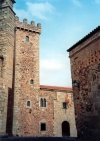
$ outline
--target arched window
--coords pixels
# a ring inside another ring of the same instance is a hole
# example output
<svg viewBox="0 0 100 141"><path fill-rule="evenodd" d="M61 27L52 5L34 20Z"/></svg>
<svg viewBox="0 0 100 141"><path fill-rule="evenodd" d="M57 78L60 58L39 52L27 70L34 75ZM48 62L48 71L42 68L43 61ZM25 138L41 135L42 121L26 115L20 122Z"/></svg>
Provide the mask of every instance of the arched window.
<svg viewBox="0 0 100 141"><path fill-rule="evenodd" d="M30 107L30 101L27 101L27 106Z"/></svg>
<svg viewBox="0 0 100 141"><path fill-rule="evenodd" d="M40 106L42 107L46 107L46 99L44 98L45 99L41 98L40 101Z"/></svg>
<svg viewBox="0 0 100 141"><path fill-rule="evenodd" d="M33 84L34 82L32 78L30 81L30 84Z"/></svg>
<svg viewBox="0 0 100 141"><path fill-rule="evenodd" d="M46 100L45 97L43 103L44 101L44 107L46 107Z"/></svg>
<svg viewBox="0 0 100 141"><path fill-rule="evenodd" d="M26 42L29 42L29 38L30 37L26 36Z"/></svg>
<svg viewBox="0 0 100 141"><path fill-rule="evenodd" d="M40 106L43 107L43 99L41 97L40 102Z"/></svg>

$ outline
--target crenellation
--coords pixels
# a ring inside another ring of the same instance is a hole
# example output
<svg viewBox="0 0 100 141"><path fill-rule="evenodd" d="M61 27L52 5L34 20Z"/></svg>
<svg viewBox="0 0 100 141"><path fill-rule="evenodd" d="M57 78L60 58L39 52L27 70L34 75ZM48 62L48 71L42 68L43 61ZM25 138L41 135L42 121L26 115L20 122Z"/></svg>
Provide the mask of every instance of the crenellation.
<svg viewBox="0 0 100 141"><path fill-rule="evenodd" d="M41 24L39 22L36 27L35 25L35 22L33 21L32 20L30 24L29 25L27 19L23 19L23 22L20 22L18 16L16 19L16 28L20 28L19 29L28 31L35 32L41 34Z"/></svg>
<svg viewBox="0 0 100 141"><path fill-rule="evenodd" d="M23 19L23 23L26 24L28 23L28 20L27 19Z"/></svg>
<svg viewBox="0 0 100 141"><path fill-rule="evenodd" d="M35 22L33 21L31 21L31 25L35 26Z"/></svg>
<svg viewBox="0 0 100 141"><path fill-rule="evenodd" d="M41 23L39 23L38 22L37 27L41 28Z"/></svg>

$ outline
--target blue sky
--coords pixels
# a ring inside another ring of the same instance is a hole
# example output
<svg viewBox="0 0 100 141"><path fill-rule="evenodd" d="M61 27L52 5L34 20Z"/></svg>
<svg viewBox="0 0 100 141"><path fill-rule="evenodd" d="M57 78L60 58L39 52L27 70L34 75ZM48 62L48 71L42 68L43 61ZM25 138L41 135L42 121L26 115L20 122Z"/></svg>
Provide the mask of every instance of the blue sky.
<svg viewBox="0 0 100 141"><path fill-rule="evenodd" d="M70 60L68 56L69 55L66 50L98 26L100 25L100 0L16 0L16 4L14 6L14 12L15 10L17 16L19 16L21 22L24 18L27 18L29 23L33 20L36 24L37 26L37 23L41 23L42 27L42 32L40 36L40 84L43 85L49 85L60 86L71 87L71 79L70 64Z"/></svg>

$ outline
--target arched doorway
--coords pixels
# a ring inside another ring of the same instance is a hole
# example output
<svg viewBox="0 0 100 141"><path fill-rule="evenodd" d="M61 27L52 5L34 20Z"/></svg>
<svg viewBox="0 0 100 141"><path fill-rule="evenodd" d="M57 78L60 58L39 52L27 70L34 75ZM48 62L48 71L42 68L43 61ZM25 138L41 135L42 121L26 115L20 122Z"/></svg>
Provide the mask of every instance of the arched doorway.
<svg viewBox="0 0 100 141"><path fill-rule="evenodd" d="M65 121L63 122L62 123L62 136L70 136L70 127L69 122Z"/></svg>

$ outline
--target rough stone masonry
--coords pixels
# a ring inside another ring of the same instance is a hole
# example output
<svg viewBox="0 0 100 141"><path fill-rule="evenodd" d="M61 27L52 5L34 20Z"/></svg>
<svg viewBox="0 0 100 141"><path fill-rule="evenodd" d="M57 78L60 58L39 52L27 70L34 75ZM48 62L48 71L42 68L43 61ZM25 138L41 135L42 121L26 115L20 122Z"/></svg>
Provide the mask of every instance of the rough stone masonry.
<svg viewBox="0 0 100 141"><path fill-rule="evenodd" d="M16 2L13 0L0 0L0 135L6 134L16 136L53 136L58 137L67 136L76 137L77 135L75 120L74 113L74 106L72 89L70 88L40 85L39 80L39 39L41 32L41 25L39 22L36 26L33 20L29 25L27 19L24 19L23 22L20 22L18 17L15 14L13 10L13 4ZM66 94L68 99L72 106L69 106L69 103L66 103Z"/></svg>
<svg viewBox="0 0 100 141"><path fill-rule="evenodd" d="M100 140L100 26L99 26L78 42L70 48L68 50L71 62L71 71L73 83L73 90L75 106L75 113L78 136L81 137L85 138L89 140L98 141Z"/></svg>

